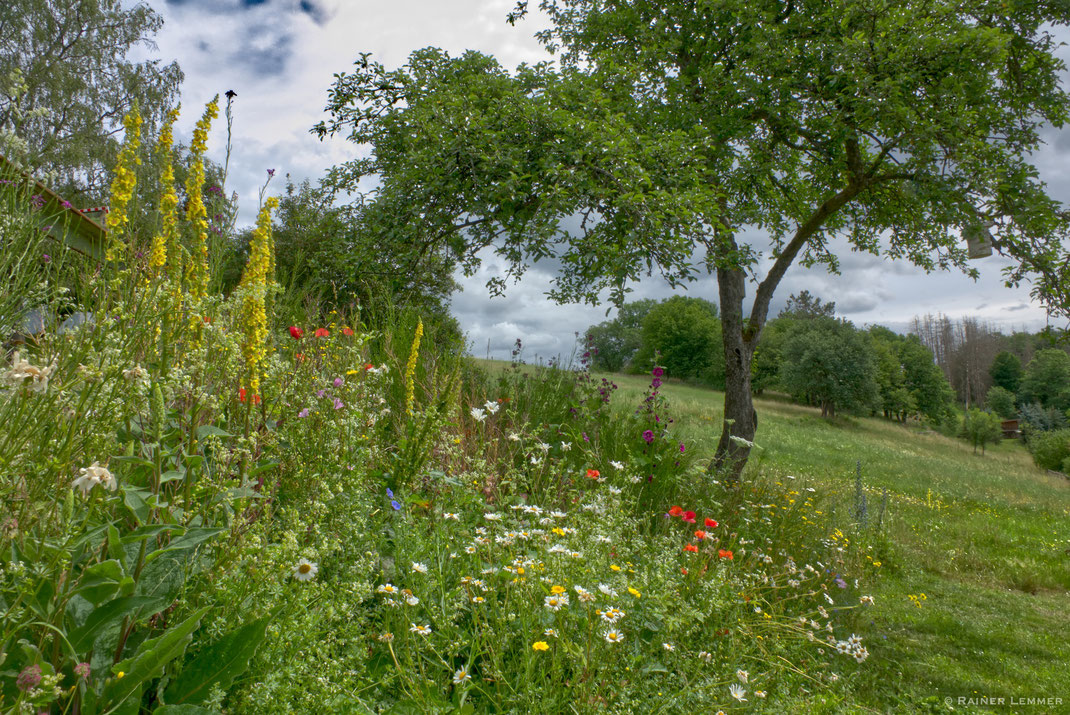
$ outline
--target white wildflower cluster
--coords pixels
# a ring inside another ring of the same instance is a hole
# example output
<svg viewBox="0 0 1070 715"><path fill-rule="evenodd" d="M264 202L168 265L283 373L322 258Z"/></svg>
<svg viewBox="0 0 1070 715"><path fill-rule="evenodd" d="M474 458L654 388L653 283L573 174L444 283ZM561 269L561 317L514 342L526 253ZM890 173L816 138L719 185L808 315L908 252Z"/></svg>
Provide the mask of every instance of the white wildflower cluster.
<svg viewBox="0 0 1070 715"><path fill-rule="evenodd" d="M42 393L47 390L50 379L57 367L57 363L55 357L49 366L39 367L34 365L22 358L20 352L16 351L13 357L12 365L4 377L6 381L14 386L28 386L33 392Z"/></svg>
<svg viewBox="0 0 1070 715"><path fill-rule="evenodd" d="M117 489L117 481L112 473L105 467L100 466L98 462L94 461L91 466L80 469L79 475L72 483L72 487L80 489L84 495L88 495L94 486L99 485L106 490L113 491Z"/></svg>

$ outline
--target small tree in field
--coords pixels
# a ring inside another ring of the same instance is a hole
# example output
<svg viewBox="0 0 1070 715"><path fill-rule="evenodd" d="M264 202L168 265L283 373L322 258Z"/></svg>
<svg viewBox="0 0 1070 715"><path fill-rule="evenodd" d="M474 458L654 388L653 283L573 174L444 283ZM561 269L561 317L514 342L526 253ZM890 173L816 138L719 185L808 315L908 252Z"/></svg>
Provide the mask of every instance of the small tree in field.
<svg viewBox="0 0 1070 715"><path fill-rule="evenodd" d="M999 442L1001 438L1001 422L997 416L976 408L971 408L964 417L963 432L966 439L973 444L975 455L979 445L984 456L986 445L990 443L994 444Z"/></svg>

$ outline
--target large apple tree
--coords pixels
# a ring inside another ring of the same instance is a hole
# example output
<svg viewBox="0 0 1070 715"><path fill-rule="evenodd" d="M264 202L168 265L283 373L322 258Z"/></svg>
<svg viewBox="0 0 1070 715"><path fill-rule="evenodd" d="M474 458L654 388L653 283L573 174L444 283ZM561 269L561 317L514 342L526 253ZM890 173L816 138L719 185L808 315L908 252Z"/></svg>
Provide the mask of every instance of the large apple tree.
<svg viewBox="0 0 1070 715"><path fill-rule="evenodd" d="M1070 22L1070 6L1058 0L1013 3L990 0L543 0L550 27L537 35L556 61L506 71L494 59L471 51L457 58L435 49L419 50L399 69L388 69L362 55L352 71L337 75L318 135L342 133L366 148L366 157L334 168L328 182L348 192L375 182L364 198L377 209L380 223L417 258L442 252L472 271L484 250L494 250L511 268L489 286L498 291L534 260L555 257L562 265L552 296L559 301L623 301L629 284L654 271L676 285L707 271L717 278L727 382L722 432L712 467L739 478L757 427L750 385L751 362L775 292L793 262L839 268L832 238L841 235L852 248L911 262L927 270L957 268L973 274L962 235L989 233L998 252L1015 259L1006 282L1032 281L1035 295L1055 310L1066 311L1067 255L1061 244L1068 218L1040 181L1028 155L1040 147L1040 127L1064 123L1070 103L1060 84L1054 29ZM522 1L508 19L515 24L528 10Z"/></svg>

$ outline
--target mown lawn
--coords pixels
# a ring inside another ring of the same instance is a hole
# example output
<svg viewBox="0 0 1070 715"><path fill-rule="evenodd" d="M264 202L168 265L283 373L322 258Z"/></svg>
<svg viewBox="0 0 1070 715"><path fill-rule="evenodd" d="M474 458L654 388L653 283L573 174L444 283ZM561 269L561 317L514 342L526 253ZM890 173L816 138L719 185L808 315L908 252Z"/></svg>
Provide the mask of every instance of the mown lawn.
<svg viewBox="0 0 1070 715"><path fill-rule="evenodd" d="M849 417L825 422L816 410L774 399L758 399L758 445L745 478L775 480L795 488L814 486L825 498L834 526L853 524L856 462L861 462L870 523L877 518L885 489L888 503L881 530L865 531L879 562L871 591L878 602L866 638L872 655L860 678L850 684L847 707L852 711L946 712L945 698L951 698L956 712L985 711L1036 713L1070 711L1070 481L1035 468L1023 445L1007 441L977 456L965 442L879 419ZM723 394L708 389L669 383L662 390L672 401L677 429L703 452L712 454L718 436ZM611 376L621 389L621 404L634 404L649 382L643 376ZM959 706L957 698L1005 697L1003 706ZM1012 696L1018 703L1029 697L1062 698L1062 704L1011 704Z"/></svg>

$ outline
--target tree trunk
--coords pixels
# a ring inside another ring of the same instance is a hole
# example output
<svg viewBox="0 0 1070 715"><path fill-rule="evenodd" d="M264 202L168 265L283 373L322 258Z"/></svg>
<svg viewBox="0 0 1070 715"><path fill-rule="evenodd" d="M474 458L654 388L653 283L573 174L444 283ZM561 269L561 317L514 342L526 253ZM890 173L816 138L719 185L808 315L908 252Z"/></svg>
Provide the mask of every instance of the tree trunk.
<svg viewBox="0 0 1070 715"><path fill-rule="evenodd" d="M749 455L756 431L757 418L753 405L751 387L751 365L759 331L750 329L745 332L741 306L745 296L745 272L736 269L718 268L717 273L723 333L723 345L725 360L725 386L724 422L715 457L709 467L709 473L720 472L727 483L738 483Z"/></svg>

